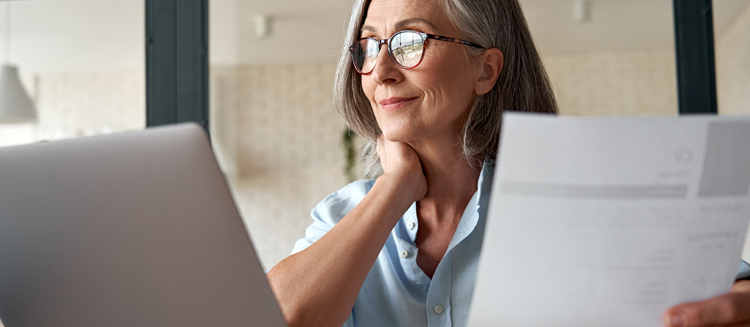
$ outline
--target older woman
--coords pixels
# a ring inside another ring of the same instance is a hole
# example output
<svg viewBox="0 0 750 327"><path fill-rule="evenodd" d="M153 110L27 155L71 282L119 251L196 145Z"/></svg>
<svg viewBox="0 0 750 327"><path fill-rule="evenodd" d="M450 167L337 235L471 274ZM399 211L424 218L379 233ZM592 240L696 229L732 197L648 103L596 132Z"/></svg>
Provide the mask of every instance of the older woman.
<svg viewBox="0 0 750 327"><path fill-rule="evenodd" d="M383 173L375 180L363 180L351 184L327 197L311 212L315 222L308 228L306 236L295 245L294 254L275 266L267 275L289 326L466 326L484 228L484 217L478 213L479 186L485 174L491 170L496 151L502 110L556 113L556 101L517 0L358 0L354 7L336 78L336 104L348 125L369 142L365 154L372 172L382 167ZM677 306L664 316L667 324L677 326L750 324L750 286L738 281L733 292L707 301Z"/></svg>

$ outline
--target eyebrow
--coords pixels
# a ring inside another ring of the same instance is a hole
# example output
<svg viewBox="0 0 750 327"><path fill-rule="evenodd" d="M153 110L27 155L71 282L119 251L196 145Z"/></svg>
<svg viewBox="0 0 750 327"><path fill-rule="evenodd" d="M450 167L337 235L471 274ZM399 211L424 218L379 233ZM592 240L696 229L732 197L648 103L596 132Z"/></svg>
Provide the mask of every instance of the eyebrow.
<svg viewBox="0 0 750 327"><path fill-rule="evenodd" d="M394 30L400 30L404 27L414 23L424 23L428 25L437 31L437 27L427 20L423 18L417 17L413 18L406 19L398 22L394 25ZM369 31L374 33L378 31L375 27L368 25L364 25L361 29L361 31Z"/></svg>

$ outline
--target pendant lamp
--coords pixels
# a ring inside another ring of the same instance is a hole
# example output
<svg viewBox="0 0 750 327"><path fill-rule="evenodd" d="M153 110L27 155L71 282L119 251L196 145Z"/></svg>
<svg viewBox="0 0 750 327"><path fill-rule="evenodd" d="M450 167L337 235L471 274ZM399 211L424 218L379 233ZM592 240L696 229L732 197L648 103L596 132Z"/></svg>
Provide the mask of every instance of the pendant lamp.
<svg viewBox="0 0 750 327"><path fill-rule="evenodd" d="M34 104L21 83L19 76L17 67L8 63L10 50L10 1L6 1L6 62L0 69L0 123L35 123L37 120L37 113Z"/></svg>

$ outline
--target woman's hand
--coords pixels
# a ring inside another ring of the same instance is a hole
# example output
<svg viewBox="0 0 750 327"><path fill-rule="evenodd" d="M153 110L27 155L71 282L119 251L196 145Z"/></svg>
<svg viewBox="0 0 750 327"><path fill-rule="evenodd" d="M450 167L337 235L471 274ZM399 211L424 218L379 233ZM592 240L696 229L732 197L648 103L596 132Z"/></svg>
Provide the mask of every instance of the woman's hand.
<svg viewBox="0 0 750 327"><path fill-rule="evenodd" d="M677 305L667 310L664 317L665 326L670 327L688 327L711 326L750 326L750 280L743 280L735 282L730 292L702 301L685 303Z"/></svg>
<svg viewBox="0 0 750 327"><path fill-rule="evenodd" d="M355 302L369 273L394 227L411 205L425 196L427 184L419 158L413 148L405 143L389 142L380 137L377 148L385 174L376 180L364 198L335 225L305 250L286 258L274 266L266 276L287 322L290 327L303 326L342 326L350 315ZM326 215L339 215L340 209L335 211Z"/></svg>
<svg viewBox="0 0 750 327"><path fill-rule="evenodd" d="M380 158L380 163L384 172L384 176L391 176L403 187L409 187L414 191L412 202L420 200L425 196L427 189L427 182L418 156L414 149L406 143L389 141L381 134L377 142L377 151Z"/></svg>

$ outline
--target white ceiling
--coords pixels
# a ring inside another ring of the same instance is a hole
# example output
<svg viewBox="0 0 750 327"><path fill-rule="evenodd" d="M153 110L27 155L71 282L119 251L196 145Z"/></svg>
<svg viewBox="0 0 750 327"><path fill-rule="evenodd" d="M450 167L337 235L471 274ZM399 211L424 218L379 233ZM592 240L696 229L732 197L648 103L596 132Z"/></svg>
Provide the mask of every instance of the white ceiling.
<svg viewBox="0 0 750 327"><path fill-rule="evenodd" d="M12 1L11 60L20 64L22 71L38 71L142 69L144 65L144 0L28 0ZM211 62L215 64L268 63L335 61L342 46L344 32L353 0L210 0L210 20ZM542 52L547 54L575 51L597 51L669 49L673 47L673 36L671 0L591 0L591 20L583 25L573 21L573 0L521 0L533 34ZM718 39L742 10L750 10L750 0L714 0L715 33ZM253 16L263 13L273 17L273 35L266 39L259 39L254 35ZM5 58L5 7L8 1L3 1L0 5L0 60Z"/></svg>

